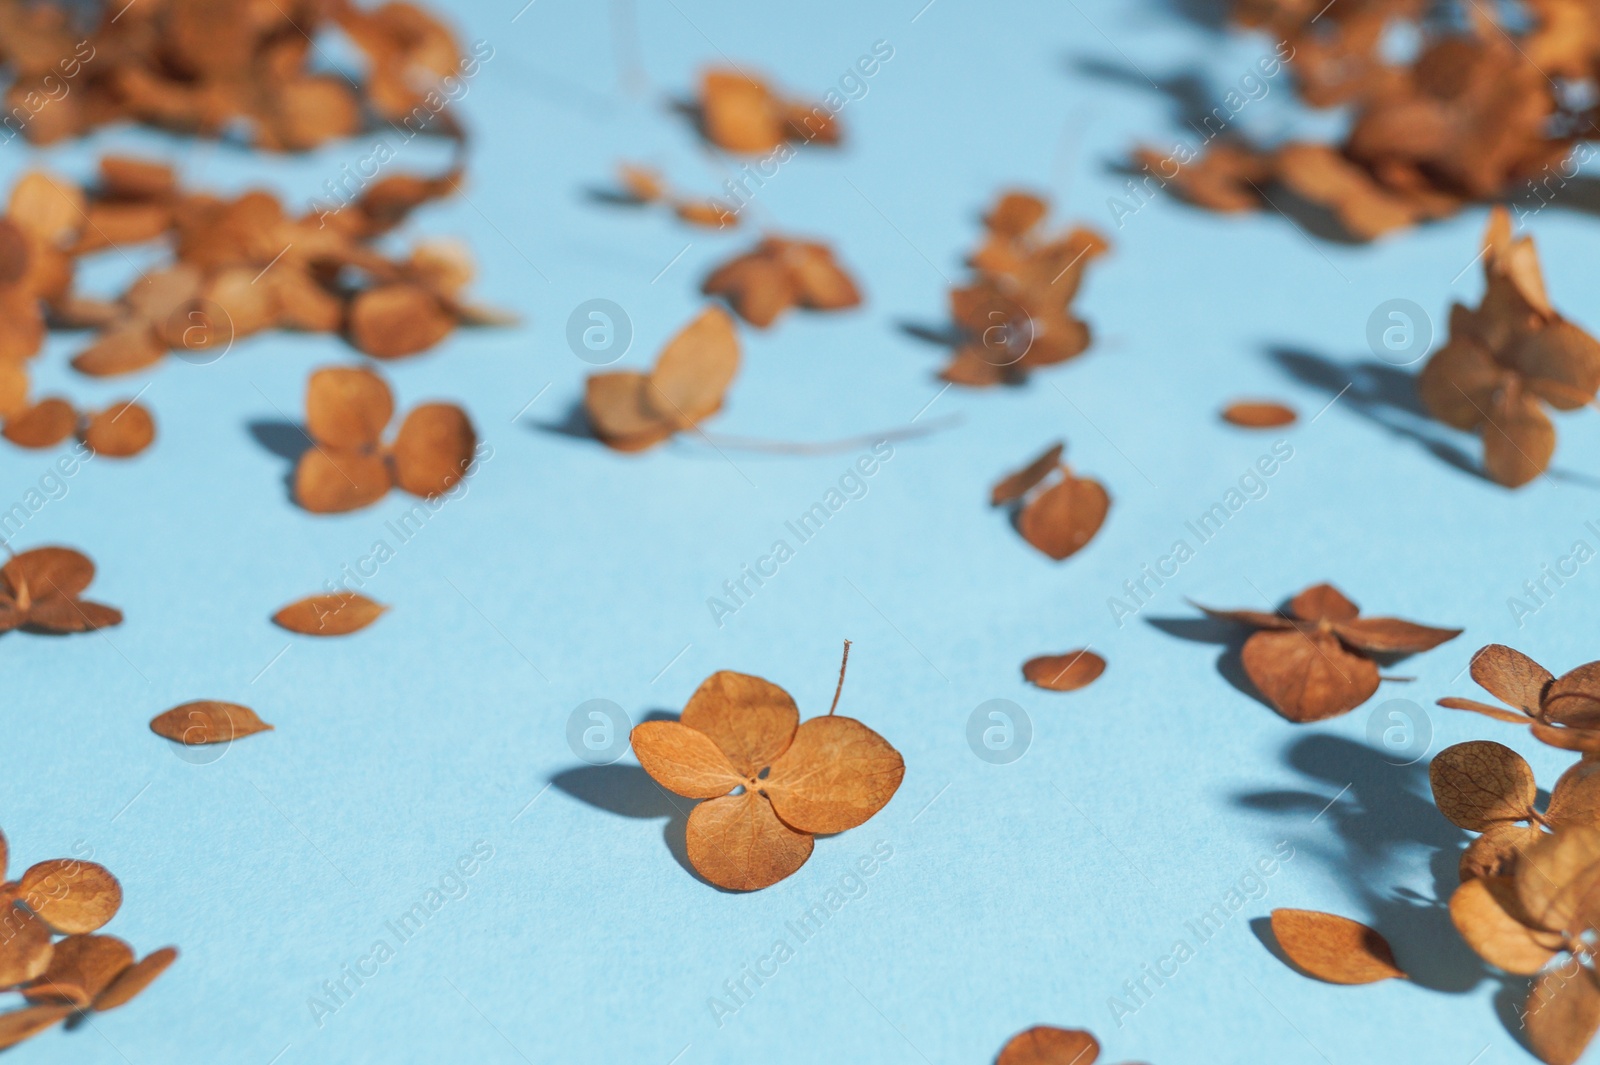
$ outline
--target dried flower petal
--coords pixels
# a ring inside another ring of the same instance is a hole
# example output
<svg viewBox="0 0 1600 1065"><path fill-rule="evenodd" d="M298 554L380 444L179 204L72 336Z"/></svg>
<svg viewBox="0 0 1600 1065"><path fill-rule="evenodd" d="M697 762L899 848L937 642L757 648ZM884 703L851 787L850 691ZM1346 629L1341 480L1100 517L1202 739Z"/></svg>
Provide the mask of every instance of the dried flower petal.
<svg viewBox="0 0 1600 1065"><path fill-rule="evenodd" d="M1018 1033L1009 1040L996 1060L995 1065L1094 1065L1102 1049L1094 1036L1085 1030L1062 1029L1049 1026L1037 1026Z"/></svg>
<svg viewBox="0 0 1600 1065"><path fill-rule="evenodd" d="M723 796L744 783L746 778L735 769L721 749L703 732L678 722L664 721L647 721L635 727L630 735L632 748L646 772L661 785L678 794L690 798L705 799Z"/></svg>
<svg viewBox="0 0 1600 1065"><path fill-rule="evenodd" d="M1546 836L1522 852L1515 876L1518 897L1525 911L1538 927L1580 935L1600 926L1600 897L1595 892L1600 886L1600 829L1580 825Z"/></svg>
<svg viewBox="0 0 1600 1065"><path fill-rule="evenodd" d="M361 508L377 501L387 494L391 486L390 470L380 455L351 450L313 447L302 454L294 474L294 497L304 509L316 513L339 513Z"/></svg>
<svg viewBox="0 0 1600 1065"><path fill-rule="evenodd" d="M1459 635L1463 630L1432 627L1409 622L1399 619L1378 617L1374 618L1358 618L1334 624L1333 630L1345 645L1353 649L1383 654L1410 654L1429 650Z"/></svg>
<svg viewBox="0 0 1600 1065"><path fill-rule="evenodd" d="M1534 980L1522 1019L1529 1047L1545 1065L1575 1065L1600 1027L1600 991L1593 971L1584 965L1575 962L1541 974Z"/></svg>
<svg viewBox="0 0 1600 1065"><path fill-rule="evenodd" d="M1465 849L1460 861L1458 871L1462 881L1474 878L1508 877L1513 875L1522 852L1543 838L1545 832L1537 826L1500 821L1492 824Z"/></svg>
<svg viewBox="0 0 1600 1065"><path fill-rule="evenodd" d="M1345 649L1331 632L1258 631L1245 642L1240 659L1249 678L1274 707L1288 720L1302 724L1326 719L1350 711L1372 696L1380 683L1377 664Z"/></svg>
<svg viewBox="0 0 1600 1065"><path fill-rule="evenodd" d="M108 870L96 863L74 859L54 859L36 864L28 869L19 880L18 896L47 924L57 932L71 935L96 931L114 916L122 903L121 886Z"/></svg>
<svg viewBox="0 0 1600 1065"><path fill-rule="evenodd" d="M400 488L415 495L426 497L443 494L465 477L472 462L477 440L475 431L465 412L453 405L444 403L425 403L414 408L403 421L392 448L396 482Z"/></svg>
<svg viewBox="0 0 1600 1065"><path fill-rule="evenodd" d="M1271 926L1278 943L1294 964L1306 974L1331 983L1351 985L1371 983L1390 978L1405 978L1406 974L1397 967L1389 943L1372 928L1350 919L1322 912L1293 909L1275 909L1271 915Z"/></svg>
<svg viewBox="0 0 1600 1065"><path fill-rule="evenodd" d="M85 934L68 935L56 945L49 966L42 977L42 984L23 991L30 1002L65 1000L79 1007L86 1006L134 962L134 951L125 941L113 936Z"/></svg>
<svg viewBox="0 0 1600 1065"><path fill-rule="evenodd" d="M1026 466L1008 475L995 484L991 491L991 505L1001 505L1021 498L1051 474L1059 465L1065 446L1063 442L1057 442Z"/></svg>
<svg viewBox="0 0 1600 1065"><path fill-rule="evenodd" d="M53 949L50 929L33 913L12 901L9 897L0 892L0 989L10 988L35 979L45 972L50 963Z"/></svg>
<svg viewBox="0 0 1600 1065"><path fill-rule="evenodd" d="M84 444L97 454L120 458L136 456L150 446L155 436L155 422L147 408L131 400L126 400L89 415L83 433Z"/></svg>
<svg viewBox="0 0 1600 1065"><path fill-rule="evenodd" d="M306 427L313 440L333 448L376 448L394 412L394 400L387 383L377 374L360 367L326 367L313 372L307 382L306 401Z"/></svg>
<svg viewBox="0 0 1600 1065"><path fill-rule="evenodd" d="M724 670L711 675L699 686L685 707L680 718L682 724L709 737L743 777L753 777L770 766L791 744L799 724L799 711L792 697L783 689L760 677Z"/></svg>
<svg viewBox="0 0 1600 1065"><path fill-rule="evenodd" d="M764 791L783 822L808 833L832 834L856 827L872 817L892 798L904 775L904 762L900 754L881 736L855 719L828 715L807 720L799 726L789 747L772 763Z"/></svg>
<svg viewBox="0 0 1600 1065"><path fill-rule="evenodd" d="M1050 557L1059 561L1071 556L1088 543L1104 523L1111 501L1105 486L1090 478L1075 477L1069 473L1060 481L1041 492L1022 508L1017 517L1017 528L1025 540Z"/></svg>
<svg viewBox="0 0 1600 1065"><path fill-rule="evenodd" d="M52 447L71 437L77 429L78 415L68 402L58 397L49 397L8 418L0 432L9 441L22 447L38 449Z"/></svg>
<svg viewBox="0 0 1600 1065"><path fill-rule="evenodd" d="M178 955L176 948L166 947L153 952L126 969L93 999L93 1009L102 1012L120 1007L141 993L175 961Z"/></svg>
<svg viewBox="0 0 1600 1065"><path fill-rule="evenodd" d="M394 358L415 354L432 347L445 338L455 326L455 320L435 295L419 285L407 283L396 283L377 287L358 294L350 305L348 326L351 343L360 351L378 358Z"/></svg>
<svg viewBox="0 0 1600 1065"><path fill-rule="evenodd" d="M1508 972L1520 975L1531 975L1539 971L1561 948L1561 936L1529 927L1509 911L1521 912L1514 889L1509 882L1474 879L1465 882L1453 893L1449 905L1451 919L1467 944L1486 961Z"/></svg>
<svg viewBox="0 0 1600 1065"><path fill-rule="evenodd" d="M710 307L671 340L662 351L650 376L651 391L648 398L662 416L685 428L716 412L739 367L739 344L732 320L720 308Z"/></svg>
<svg viewBox="0 0 1600 1065"><path fill-rule="evenodd" d="M182 704L162 713L152 720L150 727L157 735L187 745L200 745L230 742L275 727L262 721L254 711L241 705L211 700L201 700Z"/></svg>
<svg viewBox="0 0 1600 1065"><path fill-rule="evenodd" d="M28 1006L21 1009L0 1013L0 1050L10 1048L59 1023L75 1011L75 1006L59 1004L41 1004Z"/></svg>
<svg viewBox="0 0 1600 1065"><path fill-rule="evenodd" d="M1306 621L1319 621L1348 622L1356 619L1360 609L1332 584L1322 583L1308 588L1296 595L1289 603L1289 612L1294 616Z"/></svg>
<svg viewBox="0 0 1600 1065"><path fill-rule="evenodd" d="M306 597L286 606L273 615L274 622L285 629L301 634L315 636L343 636L362 630L378 619L388 608L358 593L350 591Z"/></svg>
<svg viewBox="0 0 1600 1065"><path fill-rule="evenodd" d="M1577 667L1554 680L1545 691L1543 699L1543 717L1546 722L1578 728L1600 728L1600 662L1592 662Z"/></svg>
<svg viewBox="0 0 1600 1065"><path fill-rule="evenodd" d="M1055 655L1046 655L1033 658L1024 663L1022 670L1024 677L1031 683L1041 688L1057 691L1073 691L1087 686L1099 678L1106 668L1105 660L1089 650L1077 650Z"/></svg>
<svg viewBox="0 0 1600 1065"><path fill-rule="evenodd" d="M800 868L810 856L814 845L812 835L792 829L777 816L771 803L758 794L748 791L735 795L727 795L702 801L690 812L686 832L688 858L697 872L716 886L735 891L758 890L782 880Z"/></svg>
<svg viewBox="0 0 1600 1065"><path fill-rule="evenodd" d="M1429 776L1435 801L1441 813L1458 826L1482 832L1496 822L1527 820L1532 814L1537 788L1532 769L1522 757L1508 747L1492 741L1469 741L1446 748L1430 763Z"/></svg>
<svg viewBox="0 0 1600 1065"><path fill-rule="evenodd" d="M1221 412L1223 419L1236 426L1255 429L1272 428L1293 424L1297 419L1297 414L1293 409L1280 403L1269 401L1234 401Z"/></svg>

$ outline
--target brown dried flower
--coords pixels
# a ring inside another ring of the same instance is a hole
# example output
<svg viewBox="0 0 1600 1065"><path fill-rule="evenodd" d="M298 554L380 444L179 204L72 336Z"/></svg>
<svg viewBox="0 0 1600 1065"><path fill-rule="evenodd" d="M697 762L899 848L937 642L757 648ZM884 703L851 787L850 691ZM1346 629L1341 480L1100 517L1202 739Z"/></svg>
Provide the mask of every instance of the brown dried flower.
<svg viewBox="0 0 1600 1065"><path fill-rule="evenodd" d="M1023 468L1003 478L991 488L991 506L1013 505L1014 522L1018 531L1028 543L1057 561L1070 557L1089 542L1104 523L1111 501L1104 486L1091 478L1076 476L1061 459L1065 445L1059 441Z"/></svg>
<svg viewBox="0 0 1600 1065"><path fill-rule="evenodd" d="M41 547L15 555L0 568L0 633L23 627L54 633L82 632L121 624L124 615L116 608L79 598L95 577L95 566L88 557L73 549L61 547Z"/></svg>
<svg viewBox="0 0 1600 1065"><path fill-rule="evenodd" d="M632 452L648 449L717 412L739 366L739 342L732 320L720 307L709 307L667 343L650 372L612 371L591 375L586 382L584 408L595 437L614 450Z"/></svg>
<svg viewBox="0 0 1600 1065"><path fill-rule="evenodd" d="M825 312L858 306L862 299L854 280L836 262L828 245L768 235L754 249L717 267L704 281L701 291L707 295L724 297L745 322L764 328L792 306Z"/></svg>

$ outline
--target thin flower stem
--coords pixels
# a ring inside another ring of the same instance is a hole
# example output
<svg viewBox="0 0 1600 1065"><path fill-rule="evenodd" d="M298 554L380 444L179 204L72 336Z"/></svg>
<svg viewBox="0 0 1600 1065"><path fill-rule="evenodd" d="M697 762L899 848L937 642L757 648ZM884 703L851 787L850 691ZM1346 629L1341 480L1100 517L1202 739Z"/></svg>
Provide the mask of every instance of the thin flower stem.
<svg viewBox="0 0 1600 1065"><path fill-rule="evenodd" d="M840 670L835 692L828 716L833 716L838 704L845 676L845 672L848 661L851 641L846 639L844 643Z"/></svg>

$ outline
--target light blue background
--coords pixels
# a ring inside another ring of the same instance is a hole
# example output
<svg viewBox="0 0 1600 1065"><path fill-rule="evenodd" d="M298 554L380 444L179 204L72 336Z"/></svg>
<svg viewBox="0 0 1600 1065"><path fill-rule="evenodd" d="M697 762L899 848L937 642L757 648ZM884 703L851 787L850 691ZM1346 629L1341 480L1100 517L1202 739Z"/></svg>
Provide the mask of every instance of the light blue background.
<svg viewBox="0 0 1600 1065"><path fill-rule="evenodd" d="M1462 836L1430 808L1424 767L1393 768L1367 742L1369 708L1315 727L1293 728L1218 674L1218 647L1163 633L1144 619L1194 617L1182 600L1252 607L1330 578L1371 611L1467 628L1459 639L1403 665L1374 702L1476 694L1462 671L1474 647L1507 640L1559 671L1593 657L1594 562L1519 629L1505 602L1600 520L1595 414L1561 416L1556 476L1509 493L1437 457L1417 435L1477 450L1388 403L1365 339L1368 314L1386 299L1414 299L1440 324L1451 299L1476 299L1482 210L1365 248L1312 239L1276 213L1221 218L1160 197L1117 228L1106 206L1130 146L1196 142L1171 98L1148 83L1194 75L1214 104L1272 43L1213 31L1157 4L921 1L776 5L643 0L635 29L645 83L629 90L608 4L451 3L463 39L494 47L461 108L472 133L467 196L426 209L409 231L463 235L482 261L477 293L525 316L519 328L457 334L432 354L384 367L404 408L434 396L462 402L495 452L469 484L364 589L394 609L367 633L334 642L287 636L268 616L361 558L413 500L399 495L348 517L312 517L286 499L287 462L257 441L250 424L299 418L307 372L358 358L337 338L262 335L204 368L173 360L135 381L92 382L64 367L77 341L58 336L38 364L42 388L98 405L145 386L160 440L136 461L91 461L14 541L80 545L101 564L94 593L128 615L103 637L3 636L7 776L0 816L14 872L82 845L121 877L127 900L109 929L145 950L175 942L181 961L137 1004L19 1050L18 1062L150 1062L988 1062L1012 1032L1038 1022L1092 1028L1112 1061L1498 1063L1528 1060L1496 1013L1500 987L1456 940L1441 906ZM789 881L742 897L711 890L678 864L682 821L631 766L583 771L565 742L568 714L585 699L614 699L634 717L678 709L704 675L723 667L762 674L825 713L843 637L856 641L842 706L893 741L909 767L896 799L867 826L827 840ZM960 427L910 443L723 628L704 602L832 486L857 453L781 458L686 440L631 458L558 432L589 371L563 339L570 310L597 296L625 306L636 333L623 367L640 367L699 309L698 281L765 228L829 239L868 294L861 310L743 331L745 364L710 432L794 441L832 440L959 413ZM1008 183L1035 187L1113 240L1077 302L1097 333L1090 353L1017 389L939 392L940 351L899 326L939 323L981 210ZM759 191L745 227L723 236L591 199L623 158L658 164L682 190L712 194L735 165L708 154L664 101L691 92L700 67L732 56L801 95L820 96L879 39L895 53L843 112L845 148L802 153ZM1086 551L1058 566L1028 548L986 503L988 484L1056 438L1115 498L1107 525ZM1229 489L1276 437L1224 426L1215 411L1235 395L1282 397L1301 410L1292 458L1133 622L1118 628L1105 603ZM1420 981L1341 989L1304 979L1273 958L1248 925L1278 905L1327 909L1376 923ZM78 177L109 147L179 154L188 181L232 190L263 183L303 204L378 134L292 160L121 129L41 154ZM1119 1030L1107 1004L1282 839L1296 857ZM707 1004L882 839L894 857L720 1029ZM307 1005L479 841L495 856L321 1028ZM1556 305L1600 328L1594 220L1561 197L1532 221ZM278 727L196 767L146 730L154 713L202 696L247 702ZM974 706L1013 699L1033 718L1033 747L1010 766L980 762L964 739ZM1026 657L1091 644L1111 663L1103 680L1071 696L1027 688L1017 669ZM1490 721L1432 709L1433 746L1490 736L1525 750L1547 788L1568 759ZM1333 127L1298 111L1281 76L1238 120L1257 135ZM43 475L55 456L2 448L6 505ZM1324 360L1323 385L1292 373L1279 348ZM439 162L421 142L402 150L396 169ZM109 287L126 266L113 255L96 272ZM7 178L35 157L9 147Z"/></svg>

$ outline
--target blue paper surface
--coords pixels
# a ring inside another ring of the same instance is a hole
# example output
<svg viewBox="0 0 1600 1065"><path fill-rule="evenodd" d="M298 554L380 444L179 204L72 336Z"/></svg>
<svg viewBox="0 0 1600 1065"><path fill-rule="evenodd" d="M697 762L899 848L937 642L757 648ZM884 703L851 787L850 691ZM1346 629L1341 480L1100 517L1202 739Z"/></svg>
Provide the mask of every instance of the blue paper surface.
<svg viewBox="0 0 1600 1065"><path fill-rule="evenodd" d="M46 857L93 855L121 878L126 903L108 930L144 951L174 942L181 960L134 1005L18 1050L18 1062L106 1062L987 1062L1015 1031L1039 1022L1094 1030L1112 1061L1471 1063L1531 1060L1502 1021L1513 999L1456 938L1443 908L1463 835L1433 810L1409 726L1432 734L1427 749L1485 736L1520 748L1548 787L1569 759L1491 721L1432 708L1438 696L1477 694L1463 669L1476 646L1508 641L1559 671L1591 658L1600 564L1562 563L1579 540L1600 549L1599 424L1591 411L1562 416L1553 474L1513 493L1440 456L1478 446L1414 413L1407 375L1368 348L1373 311L1392 299L1423 307L1437 343L1450 301L1477 299L1483 209L1366 247L1323 241L1276 212L1229 218L1130 193L1117 166L1132 147L1201 143L1168 90L1193 75L1211 107L1274 51L1270 39L1215 31L1157 3L822 2L798 6L645 0L632 24L603 3L445 3L465 40L492 48L458 107L472 133L465 195L423 209L406 233L463 236L482 267L474 292L524 316L518 328L458 332L428 355L383 366L403 410L430 397L462 402L492 450L462 493L401 527L417 501L400 493L353 515L310 516L287 498L288 460L268 446L301 418L308 371L361 360L338 338L267 333L205 366L173 359L134 381L86 380L64 366L79 340L57 336L37 364L40 387L94 407L141 390L161 433L149 453L48 481L57 454L0 448L5 502L48 497L10 542L80 546L100 564L93 595L126 610L127 623L96 636L0 636L8 771L0 812L16 872ZM681 862L683 821L631 759L591 768L569 746L569 719L587 700L612 700L633 720L678 711L703 676L723 667L759 674L792 691L806 716L827 711L842 638L856 641L840 709L882 733L906 756L902 789L868 825L828 839L792 878L748 896L709 888ZM776 456L688 437L636 457L561 432L593 366L568 348L568 316L588 299L615 301L633 330L621 368L641 368L702 305L699 280L766 230L827 239L867 292L862 309L742 330L744 366L708 433L799 442L837 440L960 415L959 426L902 443L803 544L785 526L834 489L871 445L815 456ZM1075 304L1096 330L1090 352L1015 389L942 390L940 350L903 327L937 327L992 195L1009 184L1034 188L1112 240ZM1316 581L1332 579L1368 611L1467 629L1348 717L1296 728L1236 689L1217 667L1221 649L1149 623L1199 617L1184 601L1264 608ZM733 60L805 98L840 92L844 147L801 152L756 186L741 229L717 234L594 198L623 159L655 164L686 193L719 194L743 164L707 151L667 101L692 95L701 68ZM303 205L373 152L381 131L293 159L120 128L46 151L6 149L6 178L39 161L77 178L111 148L177 157L186 182L234 190L262 184ZM986 500L991 482L1061 437L1074 468L1107 484L1115 503L1094 543L1061 565L1028 548ZM1312 982L1277 961L1252 928L1278 906L1326 909L1373 923L1418 979L1352 989ZM1581 324L1600 328L1594 219L1560 196L1530 218L1555 304ZM147 731L155 713L197 697L246 702L277 727L203 764ZM270 613L351 573L391 611L361 635L321 642L277 630ZM983 761L967 740L974 711L994 699L1025 710L1032 742L1015 762ZM1066 696L1026 686L1022 660L1086 645L1110 662L1101 681ZM1280 73L1232 121L1258 137L1337 128L1300 108ZM1245 432L1216 417L1237 396L1282 397L1302 414L1287 431ZM707 605L781 539L794 555L720 620ZM394 170L436 167L443 153L419 141L398 147ZM1234 491L1245 499L1208 539L1189 526ZM109 290L142 260L110 255L91 272ZM1159 585L1153 571L1182 539L1193 554ZM1533 600L1523 586L1561 565L1572 573ZM875 46L893 51L869 78L851 74Z"/></svg>

